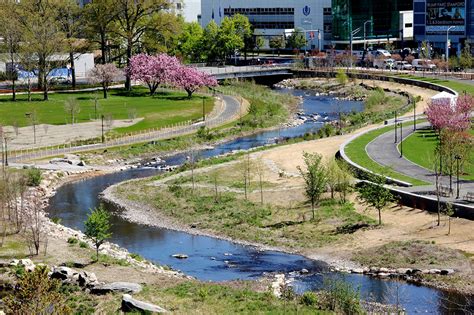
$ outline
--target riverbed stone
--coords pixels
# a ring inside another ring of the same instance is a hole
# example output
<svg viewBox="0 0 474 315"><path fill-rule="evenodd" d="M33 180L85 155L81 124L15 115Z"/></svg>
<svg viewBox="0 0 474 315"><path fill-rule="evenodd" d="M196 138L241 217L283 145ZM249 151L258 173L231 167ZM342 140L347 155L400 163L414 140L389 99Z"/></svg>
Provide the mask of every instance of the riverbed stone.
<svg viewBox="0 0 474 315"><path fill-rule="evenodd" d="M355 268L350 271L353 273L360 274L364 273L364 270L361 268Z"/></svg>
<svg viewBox="0 0 474 315"><path fill-rule="evenodd" d="M411 273L411 269L409 268L399 268L396 270L398 274L409 274Z"/></svg>
<svg viewBox="0 0 474 315"><path fill-rule="evenodd" d="M104 294L112 292L134 293L138 293L142 290L142 286L140 284L128 282L112 282L114 283L109 283L95 286L91 289L91 293L98 294Z"/></svg>
<svg viewBox="0 0 474 315"><path fill-rule="evenodd" d="M188 257L188 255L184 254L175 254L171 256L178 259L187 259Z"/></svg>
<svg viewBox="0 0 474 315"><path fill-rule="evenodd" d="M78 273L77 271L71 268L63 266L53 266L53 267L50 273L50 278L54 279L58 279L64 282L71 282L75 281L73 279L74 275L77 275Z"/></svg>
<svg viewBox="0 0 474 315"><path fill-rule="evenodd" d="M388 278L390 275L390 273L388 273L380 272L379 274L378 272L378 277L383 278Z"/></svg>
<svg viewBox="0 0 474 315"><path fill-rule="evenodd" d="M389 273L389 269L384 267L380 268L379 267L379 272L382 273Z"/></svg>
<svg viewBox="0 0 474 315"><path fill-rule="evenodd" d="M441 272L441 270L439 269L430 269L429 272L431 274L440 274Z"/></svg>
<svg viewBox="0 0 474 315"><path fill-rule="evenodd" d="M441 269L440 274L443 275L449 275L455 273L454 269Z"/></svg>
<svg viewBox="0 0 474 315"><path fill-rule="evenodd" d="M121 308L123 312L128 312L151 313L163 313L167 312L167 310L157 305L135 299L130 295L125 293L122 297L122 301Z"/></svg>

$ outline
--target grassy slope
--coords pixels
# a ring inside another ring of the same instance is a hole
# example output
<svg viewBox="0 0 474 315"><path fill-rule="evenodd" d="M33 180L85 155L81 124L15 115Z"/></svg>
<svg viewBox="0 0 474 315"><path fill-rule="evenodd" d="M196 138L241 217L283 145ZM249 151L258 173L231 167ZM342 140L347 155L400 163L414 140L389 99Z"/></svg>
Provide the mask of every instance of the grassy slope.
<svg viewBox="0 0 474 315"><path fill-rule="evenodd" d="M103 99L100 92L55 93L50 95L50 100L46 102L42 101L42 96L35 94L31 102L27 101L26 95L18 95L18 102L11 102L10 97L4 96L0 97L0 124L26 126L30 124L30 120L25 117L25 113L36 111L38 123L45 123L59 125L66 123L71 119L64 109L65 100L72 97L76 98L80 106L80 112L77 116L77 122L88 122L95 118L94 100L97 96L99 105L98 118L102 114L107 115L111 114L114 119L129 119L129 115L132 111L136 111L136 117L144 117L144 120L130 127L117 129L118 132L128 132L164 126L174 123L195 119L202 117L202 100L201 96L194 96L191 100L187 99L185 93L175 92L163 93L150 97L144 88L135 88L130 96L122 90L111 90L108 99ZM207 113L213 109L213 102L212 98L205 98Z"/></svg>
<svg viewBox="0 0 474 315"><path fill-rule="evenodd" d="M394 129L392 125L387 127L381 128L367 133L355 139L346 146L345 152L348 157L354 162L374 172L381 174L400 180L411 183L416 186L422 185L426 185L427 183L393 171L386 167L379 164L370 158L367 154L366 150L366 146L373 140L384 133ZM405 124L411 124L410 122Z"/></svg>
<svg viewBox="0 0 474 315"><path fill-rule="evenodd" d="M433 168L433 157L438 141L434 131L430 129L425 129L423 130L419 130L407 138L403 142L403 151L406 158L426 168L431 169ZM469 180L474 180L474 152L472 152L468 163L466 163L465 170L466 176L462 177ZM474 130L471 130L471 134L474 134Z"/></svg>
<svg viewBox="0 0 474 315"><path fill-rule="evenodd" d="M181 180L171 180L170 186L148 186L149 180L123 184L117 188L117 194L121 195L130 200L148 204L168 216L186 225L194 224L200 229L209 231L235 239L249 241L271 246L281 246L298 250L307 247L313 248L337 241L346 235L342 232L338 232L338 228L346 227L359 222L374 223L373 220L356 212L352 204L341 204L336 201L328 200L323 200L316 210L316 222L311 220L311 211L309 206L305 204L296 205L291 208L270 205L244 200L243 193L222 192L222 188L216 203L213 188L196 188L194 194L189 186L182 186L183 182L189 182ZM220 178L227 177L226 173L221 173ZM229 186L236 187L237 183L229 184ZM256 184L251 188L256 189Z"/></svg>
<svg viewBox="0 0 474 315"><path fill-rule="evenodd" d="M402 74L401 75L397 75L400 77L428 82L437 84L445 86L454 90L459 93L463 93L465 91L470 94L474 94L474 85L446 79L435 78L431 77L424 77Z"/></svg>

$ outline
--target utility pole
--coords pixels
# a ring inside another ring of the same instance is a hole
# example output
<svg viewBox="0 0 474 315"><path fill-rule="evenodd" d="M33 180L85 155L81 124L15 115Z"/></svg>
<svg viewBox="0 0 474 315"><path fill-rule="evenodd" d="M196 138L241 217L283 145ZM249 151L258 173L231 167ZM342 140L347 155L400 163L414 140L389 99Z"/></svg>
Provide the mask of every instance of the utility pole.
<svg viewBox="0 0 474 315"><path fill-rule="evenodd" d="M456 26L451 26L447 28L446 37L446 56L447 68L447 72L449 72L449 40L449 34L450 30L454 28Z"/></svg>
<svg viewBox="0 0 474 315"><path fill-rule="evenodd" d="M103 144L105 142L104 129L104 116L102 113L101 118L101 138Z"/></svg>

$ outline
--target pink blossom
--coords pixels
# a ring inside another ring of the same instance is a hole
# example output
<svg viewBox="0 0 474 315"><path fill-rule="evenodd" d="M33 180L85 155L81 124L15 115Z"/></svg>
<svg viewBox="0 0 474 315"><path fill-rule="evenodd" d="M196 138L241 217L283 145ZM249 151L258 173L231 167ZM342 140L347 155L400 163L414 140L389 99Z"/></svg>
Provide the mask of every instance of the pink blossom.
<svg viewBox="0 0 474 315"><path fill-rule="evenodd" d="M436 130L440 131L444 129L447 129L455 131L465 131L471 127L470 115L474 107L474 98L469 95L463 95L458 97L455 105L451 107L451 100L447 99L437 100L436 102L432 102L428 107L426 111L427 119Z"/></svg>
<svg viewBox="0 0 474 315"><path fill-rule="evenodd" d="M152 96L160 84L171 84L174 80L175 73L181 66L179 60L175 57L170 56L166 54L160 54L155 56L151 56L146 54L139 54L132 57L130 61L130 65L127 70L131 77L131 79L143 82L149 87L150 93Z"/></svg>
<svg viewBox="0 0 474 315"><path fill-rule="evenodd" d="M92 83L99 83L102 85L103 89L104 98L107 98L107 91L110 84L115 81L119 80L124 73L113 64L97 64L89 73L89 77Z"/></svg>
<svg viewBox="0 0 474 315"><path fill-rule="evenodd" d="M205 86L211 87L212 86L216 86L217 82L215 78L208 74L198 70L195 68L186 66L182 66L175 72L174 82L173 82L175 86L184 89L188 93L188 97L191 98L193 93Z"/></svg>

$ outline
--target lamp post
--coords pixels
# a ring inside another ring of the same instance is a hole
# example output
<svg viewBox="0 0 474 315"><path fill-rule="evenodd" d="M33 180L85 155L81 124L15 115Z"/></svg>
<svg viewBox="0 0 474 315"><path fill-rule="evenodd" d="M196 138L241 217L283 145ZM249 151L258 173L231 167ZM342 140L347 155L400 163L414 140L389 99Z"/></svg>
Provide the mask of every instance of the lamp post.
<svg viewBox="0 0 474 315"><path fill-rule="evenodd" d="M395 109L395 121L394 119L395 130L394 135L395 133L395 139L394 143L397 143L398 142L397 137L397 112Z"/></svg>
<svg viewBox="0 0 474 315"><path fill-rule="evenodd" d="M29 113L25 113L25 117L30 118L33 127L34 139L34 144L36 144L36 120L35 113L31 112L27 112Z"/></svg>
<svg viewBox="0 0 474 315"><path fill-rule="evenodd" d="M449 34L450 30L454 28L456 26L451 26L447 28L446 37L446 56L447 68L447 72L449 72Z"/></svg>
<svg viewBox="0 0 474 315"><path fill-rule="evenodd" d="M368 20L364 22L364 27L363 25L364 29L364 50L365 52L367 48L366 35L366 25L367 23L371 23L372 25L372 20Z"/></svg>
<svg viewBox="0 0 474 315"><path fill-rule="evenodd" d="M203 121L207 120L206 119L205 112L205 99L203 96L202 101L202 111Z"/></svg>
<svg viewBox="0 0 474 315"><path fill-rule="evenodd" d="M350 68L354 67L353 66L353 36L358 33L361 29L361 27L358 28L350 32ZM352 29L352 24L351 27Z"/></svg>
<svg viewBox="0 0 474 315"><path fill-rule="evenodd" d="M461 158L459 155L455 155L456 162L457 166L457 188L456 199L459 199L460 191L459 173L459 165Z"/></svg>
<svg viewBox="0 0 474 315"><path fill-rule="evenodd" d="M400 158L404 157L403 156L403 135L402 128L403 130L402 122L399 123L400 131Z"/></svg>
<svg viewBox="0 0 474 315"><path fill-rule="evenodd" d="M105 142L104 129L104 116L102 113L101 118L101 138L103 144Z"/></svg>

